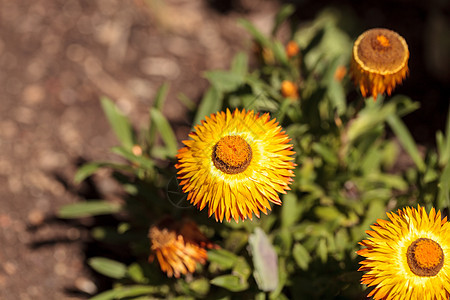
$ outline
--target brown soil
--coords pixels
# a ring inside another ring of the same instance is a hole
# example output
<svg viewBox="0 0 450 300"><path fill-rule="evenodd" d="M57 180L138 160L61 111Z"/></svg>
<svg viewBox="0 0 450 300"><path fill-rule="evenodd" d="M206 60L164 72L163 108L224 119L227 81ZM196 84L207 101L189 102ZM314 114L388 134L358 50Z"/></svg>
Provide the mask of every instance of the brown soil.
<svg viewBox="0 0 450 300"><path fill-rule="evenodd" d="M93 195L85 185L74 186L73 177L78 164L83 161L116 159L107 150L117 142L100 108L99 97L106 95L113 99L132 120L137 129L144 127L148 117L147 112L159 85L167 81L171 86L164 113L172 123L187 126L177 126L180 134L185 135L190 121L185 108L176 98L180 92L197 101L208 84L201 74L204 70L227 67L233 54L244 48L248 37L235 21L241 15L262 21L271 19L278 6L277 2L253 3L241 7L240 11L224 15L201 0L177 1L59 0L0 0L0 88L1 92L0 126L0 299L80 299L99 289L97 279L85 265L85 243L88 239L88 231L77 222L66 222L53 217L60 206L94 196L102 197L114 190L114 184L105 176L97 176L98 195ZM270 20L264 27L271 28Z"/></svg>
<svg viewBox="0 0 450 300"><path fill-rule="evenodd" d="M254 22L264 32L268 32L280 3L276 1L138 0L0 0L0 200L0 299L82 299L102 288L101 280L86 267L86 243L90 239L84 221L64 221L55 217L55 213L62 205L79 201L84 198L101 197L112 193L116 187L106 174L101 172L95 178L95 190L84 184L74 186L73 179L77 166L84 161L117 159L108 150L117 142L101 110L99 99L104 94L113 99L132 120L137 129L144 127L148 120L147 113L159 84L170 81L170 92L163 112L176 128L178 136L185 136L191 124L185 108L177 98L180 92L197 101L208 84L201 74L204 70L228 67L231 58L237 51L249 49L248 35L236 23L237 18L244 16ZM318 11L318 5L309 3L313 8L308 14L308 18ZM442 99L439 87L432 97Z"/></svg>

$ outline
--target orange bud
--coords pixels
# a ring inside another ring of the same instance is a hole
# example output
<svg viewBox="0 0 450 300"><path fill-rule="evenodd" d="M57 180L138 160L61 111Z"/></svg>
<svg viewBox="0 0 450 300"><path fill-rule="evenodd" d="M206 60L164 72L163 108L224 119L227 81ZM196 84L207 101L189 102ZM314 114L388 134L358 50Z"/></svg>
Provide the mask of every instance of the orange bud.
<svg viewBox="0 0 450 300"><path fill-rule="evenodd" d="M337 81L342 81L347 72L347 68L344 66L339 66L336 70L334 74L334 79Z"/></svg>
<svg viewBox="0 0 450 300"><path fill-rule="evenodd" d="M298 97L298 89L296 85L291 81L287 80L284 80L281 84L281 92L284 97L288 98L297 99Z"/></svg>
<svg viewBox="0 0 450 300"><path fill-rule="evenodd" d="M294 41L289 41L287 45L286 46L286 52L288 57L290 58L295 56L299 53L299 49L298 44Z"/></svg>

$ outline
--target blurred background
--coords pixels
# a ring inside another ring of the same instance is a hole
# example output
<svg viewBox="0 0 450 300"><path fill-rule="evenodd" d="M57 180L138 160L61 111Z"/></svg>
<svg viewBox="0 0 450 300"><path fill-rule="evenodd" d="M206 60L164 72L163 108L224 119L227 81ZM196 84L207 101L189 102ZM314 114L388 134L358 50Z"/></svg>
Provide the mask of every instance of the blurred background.
<svg viewBox="0 0 450 300"><path fill-rule="evenodd" d="M169 96L163 112L174 127L179 141L185 137L191 126L191 118L186 107L178 98L181 93L198 101L208 84L201 74L206 70L227 68L233 55L239 51L251 51L252 44L248 34L236 22L244 16L265 34L272 28L273 17L283 3L293 3L298 8L294 16L300 26L310 23L325 10L337 15L340 27L354 39L365 30L374 27L384 27L396 31L406 39L410 52L410 76L395 90L396 94L404 94L421 103L421 108L404 119L418 143L432 147L437 129L443 129L450 98L450 2L445 0L349 1L332 2L313 0L294 1L206 0L35 0L0 0L0 274L0 299L83 299L105 286L104 279L90 271L85 262L93 250L88 236L89 220L78 222L60 220L54 216L59 206L88 198L115 197L117 187L105 171L94 176L93 181L78 185L72 183L77 166L86 161L117 159L108 150L117 142L102 112L99 97L105 94L116 102L124 113L131 117L136 128L145 127L148 121L148 109L160 84L170 82Z"/></svg>

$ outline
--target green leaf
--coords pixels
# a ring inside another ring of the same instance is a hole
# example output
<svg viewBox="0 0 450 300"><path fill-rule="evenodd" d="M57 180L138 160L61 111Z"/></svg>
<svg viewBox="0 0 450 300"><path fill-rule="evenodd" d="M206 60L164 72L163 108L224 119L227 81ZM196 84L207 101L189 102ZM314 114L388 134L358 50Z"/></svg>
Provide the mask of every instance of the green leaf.
<svg viewBox="0 0 450 300"><path fill-rule="evenodd" d="M252 36L257 42L258 43L264 47L270 48L271 43L269 39L262 33L251 23L248 20L244 19L239 19L239 24L243 26Z"/></svg>
<svg viewBox="0 0 450 300"><path fill-rule="evenodd" d="M144 284L148 282L148 278L146 278L143 271L141 267L138 263L132 263L128 268L127 273L130 278L137 283L142 283Z"/></svg>
<svg viewBox="0 0 450 300"><path fill-rule="evenodd" d="M238 73L228 72L230 71L215 70L217 71L209 71L205 73L205 76L218 91L223 92L230 92L236 89L244 83L244 76Z"/></svg>
<svg viewBox="0 0 450 300"><path fill-rule="evenodd" d="M189 283L189 288L196 293L202 296L207 295L210 289L210 285L209 281L205 278L199 278Z"/></svg>
<svg viewBox="0 0 450 300"><path fill-rule="evenodd" d="M66 205L61 208L58 213L58 217L67 219L84 217L115 213L119 212L122 208L121 204L108 202L106 201L99 200L97 201L92 201L77 203Z"/></svg>
<svg viewBox="0 0 450 300"><path fill-rule="evenodd" d="M336 233L335 237L335 241L336 247L338 251L343 251L348 247L349 243L349 238L348 234L347 229L343 228L340 228Z"/></svg>
<svg viewBox="0 0 450 300"><path fill-rule="evenodd" d="M275 17L275 23L272 31L272 35L274 36L278 30L281 24L295 12L295 6L291 4L286 4L288 5L283 5Z"/></svg>
<svg viewBox="0 0 450 300"><path fill-rule="evenodd" d="M78 184L79 183L80 183L85 179L93 174L100 168L104 165L104 163L96 162L92 163L89 163L85 164L78 169L74 177L74 182Z"/></svg>
<svg viewBox="0 0 450 300"><path fill-rule="evenodd" d="M131 166L119 164L106 162L92 162L94 163L89 163L85 164L78 169L74 177L74 182L77 184L81 182L94 173L100 168L104 167L108 167L113 169L129 171L133 171L132 170Z"/></svg>
<svg viewBox="0 0 450 300"><path fill-rule="evenodd" d="M295 224L297 222L299 215L299 211L297 207L298 204L296 195L293 193L287 193L283 198L283 204L281 210L281 226L282 228L286 228L290 226Z"/></svg>
<svg viewBox="0 0 450 300"><path fill-rule="evenodd" d="M161 111L166 98L167 98L168 88L169 88L168 84L164 83L158 90L156 94L155 100L153 106L154 109ZM153 149L155 142L157 130L157 128L153 118L150 118L149 130L148 131L147 137L147 141L149 149Z"/></svg>
<svg viewBox="0 0 450 300"><path fill-rule="evenodd" d="M223 275L215 278L210 281L211 284L222 287L234 292L245 291L248 287L248 283L238 276L234 275Z"/></svg>
<svg viewBox="0 0 450 300"><path fill-rule="evenodd" d="M176 138L174 133L168 121L159 110L155 108L150 108L150 114L153 124L157 127L166 146L168 157L172 157L176 155L178 147Z"/></svg>
<svg viewBox="0 0 450 300"><path fill-rule="evenodd" d="M254 267L254 276L260 290L265 291L272 291L276 289L278 285L278 258L274 248L263 230L257 227L254 233L249 237L249 241Z"/></svg>
<svg viewBox="0 0 450 300"><path fill-rule="evenodd" d="M102 257L93 257L88 260L88 264L96 271L101 274L102 274L111 278L118 279L124 278L127 272L127 268L125 264L106 258Z"/></svg>
<svg viewBox="0 0 450 300"><path fill-rule="evenodd" d="M285 48L279 41L275 41L272 45L272 49L275 57L277 61L281 62L284 65L288 65L289 61L286 53Z"/></svg>
<svg viewBox="0 0 450 300"><path fill-rule="evenodd" d="M232 73L238 75L243 76L247 74L248 70L248 58L247 54L243 52L239 52L239 53L235 55L231 64L231 69Z"/></svg>
<svg viewBox="0 0 450 300"><path fill-rule="evenodd" d="M322 220L340 222L340 220L345 219L345 217L336 207L332 206L319 206L314 209L315 214L318 218Z"/></svg>
<svg viewBox="0 0 450 300"><path fill-rule="evenodd" d="M208 252L208 259L210 262L214 262L218 264L222 269L223 270L232 268L238 260L239 257L232 253L224 249L214 249L209 251Z"/></svg>
<svg viewBox="0 0 450 300"><path fill-rule="evenodd" d="M439 182L438 203L438 209L442 209L446 207L450 207L450 162L448 162L446 166L442 172Z"/></svg>
<svg viewBox="0 0 450 300"><path fill-rule="evenodd" d="M216 88L212 86L206 91L197 111L196 115L194 119L194 125L200 124L201 120L205 119L205 116L208 116L221 110L222 106L223 99L221 94Z"/></svg>
<svg viewBox="0 0 450 300"><path fill-rule="evenodd" d="M242 278L246 281L251 274L251 269L245 258L241 257L240 256L234 267L232 271L233 274L237 275Z"/></svg>
<svg viewBox="0 0 450 300"><path fill-rule="evenodd" d="M158 90L156 94L156 95L153 107L158 110L161 111L163 107L165 101L167 97L169 86L169 84L167 83L163 83Z"/></svg>
<svg viewBox="0 0 450 300"><path fill-rule="evenodd" d="M321 238L317 247L317 253L322 262L322 263L326 263L328 254L327 244L325 238Z"/></svg>
<svg viewBox="0 0 450 300"><path fill-rule="evenodd" d="M348 139L351 143L360 137L364 137L372 130L377 126L384 123L388 116L395 114L395 107L392 105L387 105L380 109L379 108L377 103L373 104L369 102L370 104L365 109L361 111L356 119L352 120L349 124L347 133Z"/></svg>
<svg viewBox="0 0 450 300"><path fill-rule="evenodd" d="M154 164L152 160L144 156L137 156L128 150L122 147L112 147L111 150L112 152L121 156L129 161L134 163L140 167L142 167L146 169L152 169L154 168Z"/></svg>
<svg viewBox="0 0 450 300"><path fill-rule="evenodd" d="M390 126L396 135L402 145L411 157L414 162L420 171L424 172L426 166L420 154L415 142L412 137L409 131L402 121L401 121L399 117L393 114L388 116L387 121Z"/></svg>
<svg viewBox="0 0 450 300"><path fill-rule="evenodd" d="M345 91L343 85L339 82L335 80L334 81L334 78L329 81L327 89L327 94L329 98L333 108L336 109L337 114L340 116L344 114L346 110L346 104Z"/></svg>
<svg viewBox="0 0 450 300"><path fill-rule="evenodd" d="M224 242L224 247L229 250L235 253L239 252L243 247L247 245L248 239L248 233L242 231L234 230L229 233L229 235Z"/></svg>
<svg viewBox="0 0 450 300"><path fill-rule="evenodd" d="M338 163L338 159L337 154L333 151L337 151L336 150L328 148L326 145L319 143L315 143L312 145L312 149L324 159L324 161L332 165L337 165Z"/></svg>
<svg viewBox="0 0 450 300"><path fill-rule="evenodd" d="M299 267L304 270L307 270L310 262L311 261L311 257L308 251L300 243L296 243L293 248L292 254L294 258L294 259Z"/></svg>
<svg viewBox="0 0 450 300"><path fill-rule="evenodd" d="M135 143L135 139L133 130L131 125L129 121L120 111L111 100L106 97L101 97L101 103L103 110L106 115L109 122L117 137L121 143L126 149L131 150Z"/></svg>
<svg viewBox="0 0 450 300"><path fill-rule="evenodd" d="M197 105L196 104L193 100L191 100L188 96L183 93L179 93L177 96L178 100L180 100L185 107L190 111L194 111L195 110Z"/></svg>
<svg viewBox="0 0 450 300"><path fill-rule="evenodd" d="M148 295L156 293L167 293L167 286L163 286L159 287L155 286L139 285L133 286L120 286L111 290L106 291L91 298L91 300L102 300L121 299L125 299L125 298L129 299L129 297L133 297L144 295Z"/></svg>
<svg viewBox="0 0 450 300"><path fill-rule="evenodd" d="M438 146L439 152L439 164L442 166L450 164L450 106L449 109L447 117L447 123L445 133L445 141L441 132L439 132L442 137L440 138L441 142L438 142L439 148Z"/></svg>

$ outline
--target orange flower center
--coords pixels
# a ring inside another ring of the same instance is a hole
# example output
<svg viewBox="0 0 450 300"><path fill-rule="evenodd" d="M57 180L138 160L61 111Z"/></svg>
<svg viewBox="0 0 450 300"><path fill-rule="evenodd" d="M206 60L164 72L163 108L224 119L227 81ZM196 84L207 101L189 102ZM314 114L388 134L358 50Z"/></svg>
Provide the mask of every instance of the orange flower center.
<svg viewBox="0 0 450 300"><path fill-rule="evenodd" d="M161 230L156 227L153 227L150 229L149 236L152 243L152 249L158 249L166 247L175 243L176 239L176 235L174 231L170 231L166 229L165 228Z"/></svg>
<svg viewBox="0 0 450 300"><path fill-rule="evenodd" d="M420 238L415 241L408 247L407 254L407 258L408 264L410 268L413 273L419 276L434 276L438 274L444 263L444 254L440 245L436 242L430 239L426 238Z"/></svg>
<svg viewBox="0 0 450 300"><path fill-rule="evenodd" d="M243 172L247 168L251 161L252 157L252 151L250 146L242 137L238 136L225 136L219 140L213 149L212 159L215 166L220 170L225 173L230 174L235 174Z"/></svg>
<svg viewBox="0 0 450 300"><path fill-rule="evenodd" d="M382 35L378 35L376 38L376 39L381 46L385 47L389 47L390 45L389 39L386 36Z"/></svg>

